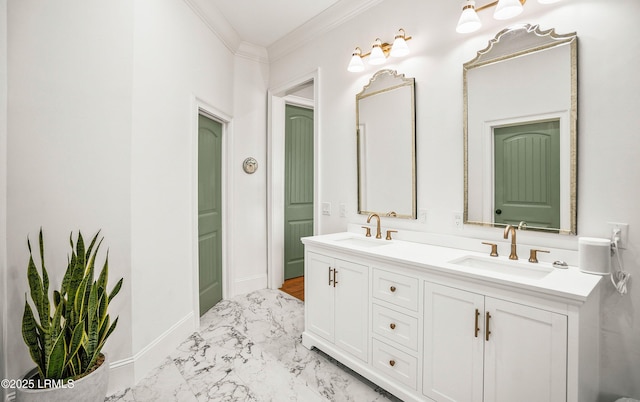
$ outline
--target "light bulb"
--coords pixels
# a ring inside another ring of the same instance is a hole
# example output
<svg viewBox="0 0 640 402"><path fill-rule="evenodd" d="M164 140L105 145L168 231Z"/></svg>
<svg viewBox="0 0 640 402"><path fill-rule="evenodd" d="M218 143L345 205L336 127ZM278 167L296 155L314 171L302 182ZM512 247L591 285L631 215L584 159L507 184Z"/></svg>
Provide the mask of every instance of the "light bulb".
<svg viewBox="0 0 640 402"><path fill-rule="evenodd" d="M523 12L523 7L519 0L499 0L493 15L495 19L499 20L503 20L507 19L512 18L518 15Z"/></svg>
<svg viewBox="0 0 640 402"><path fill-rule="evenodd" d="M468 33L473 32L477 30L481 27L481 23L479 18L475 10L475 2L472 0L468 0L464 6L457 25L456 30L459 33Z"/></svg>
<svg viewBox="0 0 640 402"><path fill-rule="evenodd" d="M408 55L410 52L405 39L405 31L401 28L398 33L395 37L390 53L391 57L402 57Z"/></svg>
<svg viewBox="0 0 640 402"><path fill-rule="evenodd" d="M361 50L358 46L354 51L351 58L350 62L348 66L348 71L351 72L360 72L364 70L364 65L361 56Z"/></svg>
<svg viewBox="0 0 640 402"><path fill-rule="evenodd" d="M381 43L380 39L376 39L374 43L370 54L368 63L371 65L378 65L383 64L386 60L386 58L383 51L381 47Z"/></svg>

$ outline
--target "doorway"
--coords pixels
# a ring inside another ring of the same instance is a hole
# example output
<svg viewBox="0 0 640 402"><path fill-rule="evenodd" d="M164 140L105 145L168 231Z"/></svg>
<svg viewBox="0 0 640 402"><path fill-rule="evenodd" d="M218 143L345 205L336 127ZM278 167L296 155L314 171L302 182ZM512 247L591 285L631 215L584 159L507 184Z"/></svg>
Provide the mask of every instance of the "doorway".
<svg viewBox="0 0 640 402"><path fill-rule="evenodd" d="M222 208L222 142L223 124L200 114L198 118L198 244L199 310L201 316L222 299Z"/></svg>
<svg viewBox="0 0 640 402"><path fill-rule="evenodd" d="M285 183L285 129L287 104L309 110L313 118L312 122L313 132L313 159L308 161L313 168L312 179L306 182L311 186L312 207L312 220L308 225L313 228L307 235L316 235L320 229L319 212L318 169L319 139L319 112L317 107L318 103L319 69L277 88L269 90L268 103L267 177L268 181L267 197L268 219L268 286L272 289L281 289L285 281L285 260L290 258L285 256ZM298 240L299 248L298 253L303 253L303 246Z"/></svg>
<svg viewBox="0 0 640 402"><path fill-rule="evenodd" d="M284 221L285 234L284 253L284 280L302 277L304 273L304 248L300 238L313 235L313 202L314 188L313 184L314 172L313 166L314 156L314 139L313 110L288 104L285 107L285 181L284 198L285 202Z"/></svg>

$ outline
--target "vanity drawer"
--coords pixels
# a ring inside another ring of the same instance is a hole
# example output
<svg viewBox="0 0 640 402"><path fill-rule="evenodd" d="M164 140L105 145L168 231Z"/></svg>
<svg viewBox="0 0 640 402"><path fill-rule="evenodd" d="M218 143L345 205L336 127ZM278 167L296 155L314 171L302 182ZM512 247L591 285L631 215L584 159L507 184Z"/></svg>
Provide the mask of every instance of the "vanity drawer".
<svg viewBox="0 0 640 402"><path fill-rule="evenodd" d="M418 279L375 268L373 270L373 296L378 299L386 301L390 303L416 311L418 308Z"/></svg>
<svg viewBox="0 0 640 402"><path fill-rule="evenodd" d="M373 365L375 369L389 377L394 379L415 390L417 387L417 358L396 349L374 338L372 343L373 351Z"/></svg>
<svg viewBox="0 0 640 402"><path fill-rule="evenodd" d="M374 333L411 349L417 351L418 341L418 322L417 318L409 316L381 306L373 303L373 317L372 324Z"/></svg>

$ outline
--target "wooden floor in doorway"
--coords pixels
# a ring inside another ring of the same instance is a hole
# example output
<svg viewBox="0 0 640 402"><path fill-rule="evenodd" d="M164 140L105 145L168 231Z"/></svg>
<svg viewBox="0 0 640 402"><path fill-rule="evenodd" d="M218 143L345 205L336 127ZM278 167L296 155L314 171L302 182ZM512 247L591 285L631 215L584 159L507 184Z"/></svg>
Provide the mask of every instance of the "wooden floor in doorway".
<svg viewBox="0 0 640 402"><path fill-rule="evenodd" d="M293 278L286 280L280 290L292 296L304 301L304 275L299 277Z"/></svg>

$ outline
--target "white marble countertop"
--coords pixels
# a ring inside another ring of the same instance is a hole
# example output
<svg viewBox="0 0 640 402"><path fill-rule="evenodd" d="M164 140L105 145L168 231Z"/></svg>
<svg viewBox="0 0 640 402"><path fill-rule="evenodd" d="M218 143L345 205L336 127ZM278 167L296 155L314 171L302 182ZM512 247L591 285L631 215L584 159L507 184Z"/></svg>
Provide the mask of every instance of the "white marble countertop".
<svg viewBox="0 0 640 402"><path fill-rule="evenodd" d="M485 281L491 283L510 286L556 296L580 302L584 302L602 278L601 276L584 273L574 266L570 266L566 269L555 268L548 262L528 263L528 253L517 261L510 261L507 256L491 257L486 253L477 252L400 240L385 240L350 232L337 233L303 238L302 242L306 245L314 245L333 249L364 257L373 258L389 263L401 263L419 269L444 274ZM507 267L504 272L499 269L482 269L456 264L455 261L467 257L474 257L486 262L496 262L496 264L511 264L517 271L524 270L538 271L549 270L549 273L539 278L509 273Z"/></svg>

